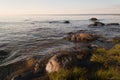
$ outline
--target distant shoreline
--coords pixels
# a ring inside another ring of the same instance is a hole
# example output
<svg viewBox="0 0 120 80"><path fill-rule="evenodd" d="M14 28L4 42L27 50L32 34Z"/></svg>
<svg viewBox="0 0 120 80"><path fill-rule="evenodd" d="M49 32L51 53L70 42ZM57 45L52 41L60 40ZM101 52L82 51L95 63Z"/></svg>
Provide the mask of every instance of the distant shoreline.
<svg viewBox="0 0 120 80"><path fill-rule="evenodd" d="M36 15L49 16L73 16L86 15L120 15L120 14L22 14L25 15Z"/></svg>

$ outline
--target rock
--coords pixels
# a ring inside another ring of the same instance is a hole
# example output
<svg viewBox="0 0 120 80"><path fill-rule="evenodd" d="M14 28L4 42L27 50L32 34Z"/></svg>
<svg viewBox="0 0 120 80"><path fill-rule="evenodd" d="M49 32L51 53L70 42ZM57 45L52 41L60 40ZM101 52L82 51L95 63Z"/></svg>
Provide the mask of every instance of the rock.
<svg viewBox="0 0 120 80"><path fill-rule="evenodd" d="M72 32L70 32L66 34L70 35L73 35L75 33Z"/></svg>
<svg viewBox="0 0 120 80"><path fill-rule="evenodd" d="M53 56L49 61L49 62L47 63L46 70L48 73L52 72L59 71L59 70L64 68L65 69L72 67L74 64L75 66L77 62L77 58L76 60L75 55L71 55L71 53L65 52L61 52L63 53L58 53Z"/></svg>
<svg viewBox="0 0 120 80"><path fill-rule="evenodd" d="M110 42L111 44L111 42L114 43L120 43L120 37L116 37L118 36L111 38L112 39L107 39L106 42Z"/></svg>
<svg viewBox="0 0 120 80"><path fill-rule="evenodd" d="M0 56L5 56L9 54L8 51L1 50L0 52Z"/></svg>
<svg viewBox="0 0 120 80"><path fill-rule="evenodd" d="M64 22L60 21L51 21L48 23L59 23L64 24L62 23L69 24L71 22L67 20L63 21Z"/></svg>
<svg viewBox="0 0 120 80"><path fill-rule="evenodd" d="M83 61L87 59L91 54L90 55L91 50L87 48L82 48L84 49L80 48L82 49L76 49L76 51L79 51L75 54L74 54L76 57L78 61Z"/></svg>
<svg viewBox="0 0 120 80"><path fill-rule="evenodd" d="M7 78L9 80L29 80L29 78L34 76L36 71L37 71L38 66L36 66L37 61L36 57L30 57L26 58L26 59L12 64L8 65L8 70L6 71L11 71Z"/></svg>
<svg viewBox="0 0 120 80"><path fill-rule="evenodd" d="M65 20L67 21L62 22L68 24L71 22L69 21Z"/></svg>
<svg viewBox="0 0 120 80"><path fill-rule="evenodd" d="M58 21L51 21L48 23L61 23Z"/></svg>
<svg viewBox="0 0 120 80"><path fill-rule="evenodd" d="M90 20L93 21L97 21L99 19L95 18L91 18Z"/></svg>
<svg viewBox="0 0 120 80"><path fill-rule="evenodd" d="M69 35L63 39L65 39L70 41L81 42L92 41L96 39L96 36L88 33L75 33L77 34L73 34Z"/></svg>
<svg viewBox="0 0 120 80"><path fill-rule="evenodd" d="M69 69L73 67L77 67L78 63L86 58L87 55L88 57L88 52L84 50L82 51L83 50L79 51L63 51L56 54L51 58L50 59L46 66L46 71L49 73L58 71L62 69Z"/></svg>
<svg viewBox="0 0 120 80"><path fill-rule="evenodd" d="M105 26L105 24L101 22L93 22L95 23L88 25L91 26Z"/></svg>
<svg viewBox="0 0 120 80"><path fill-rule="evenodd" d="M7 51L1 50L0 53L0 59L4 59L8 56L9 52Z"/></svg>
<svg viewBox="0 0 120 80"><path fill-rule="evenodd" d="M120 24L118 23L111 23L107 24L107 26L119 26Z"/></svg>
<svg viewBox="0 0 120 80"><path fill-rule="evenodd" d="M91 49L95 49L99 48L99 46L95 44L92 44L88 45L88 48Z"/></svg>
<svg viewBox="0 0 120 80"><path fill-rule="evenodd" d="M27 71L29 72L26 72L22 74L17 76L13 76L11 80L29 80L33 77L30 77L34 75L35 74L31 71Z"/></svg>

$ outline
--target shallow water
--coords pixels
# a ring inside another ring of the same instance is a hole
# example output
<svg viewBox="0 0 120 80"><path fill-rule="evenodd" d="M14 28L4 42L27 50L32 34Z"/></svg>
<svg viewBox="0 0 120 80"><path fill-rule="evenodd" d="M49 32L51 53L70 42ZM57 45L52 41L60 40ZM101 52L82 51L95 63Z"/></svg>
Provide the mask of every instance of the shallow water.
<svg viewBox="0 0 120 80"><path fill-rule="evenodd" d="M19 16L0 16L0 50L7 50L11 52L6 60L4 60L4 62L8 62L7 64L13 61L17 61L21 59L25 56L36 55L45 55L50 54L57 51L69 48L70 47L74 46L74 44L70 42L66 41L62 39L66 34L70 32L74 32L80 30L88 30L94 32L98 34L101 34L109 38L112 37L116 36L120 36L120 26L108 26L97 28L90 28L87 26L91 23L88 19L92 17L96 17L96 18L100 19L101 22L108 23L112 22L119 23L120 23L120 15L26 15L21 15ZM63 20L69 20L71 24L67 24L61 23L65 21ZM57 21L57 23L49 23L49 21Z"/></svg>

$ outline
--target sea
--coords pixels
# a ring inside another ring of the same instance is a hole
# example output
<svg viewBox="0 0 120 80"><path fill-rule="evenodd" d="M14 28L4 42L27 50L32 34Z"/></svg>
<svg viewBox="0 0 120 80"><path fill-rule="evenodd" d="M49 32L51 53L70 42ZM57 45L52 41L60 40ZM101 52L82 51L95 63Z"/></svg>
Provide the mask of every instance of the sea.
<svg viewBox="0 0 120 80"><path fill-rule="evenodd" d="M89 19L93 17L98 18L100 22L102 22L106 24L109 23L120 23L120 15L118 14L48 14L44 15L35 14L31 15L18 15L0 16L0 51L8 51L9 53L5 59L0 61L0 65L7 65L16 62L25 58L29 56L40 55L44 56L47 55L51 54L60 50L68 49L69 48L73 46L73 43L65 40L63 39L68 33L72 32L81 31L85 30L97 33L97 34L101 34L106 37L109 38L115 37L116 36L120 36L120 26L114 26L96 27L88 27L88 25L92 23ZM71 22L68 24L66 24L63 22L67 20Z"/></svg>

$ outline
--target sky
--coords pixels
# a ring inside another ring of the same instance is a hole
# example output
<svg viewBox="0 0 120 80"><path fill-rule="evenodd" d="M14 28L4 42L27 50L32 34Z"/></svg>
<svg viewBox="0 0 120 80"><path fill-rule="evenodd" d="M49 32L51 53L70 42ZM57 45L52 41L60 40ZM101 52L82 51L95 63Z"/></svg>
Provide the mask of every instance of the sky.
<svg viewBox="0 0 120 80"><path fill-rule="evenodd" d="M23 14L120 14L120 0L0 0L0 15L6 15Z"/></svg>

